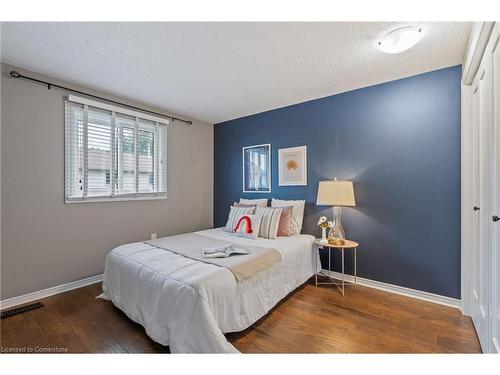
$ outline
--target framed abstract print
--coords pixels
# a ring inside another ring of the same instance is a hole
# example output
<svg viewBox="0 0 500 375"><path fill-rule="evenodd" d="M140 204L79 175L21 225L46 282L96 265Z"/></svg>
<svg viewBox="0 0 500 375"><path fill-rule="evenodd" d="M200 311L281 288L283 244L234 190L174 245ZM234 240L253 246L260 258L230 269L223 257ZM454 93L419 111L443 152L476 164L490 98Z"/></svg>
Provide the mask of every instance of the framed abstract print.
<svg viewBox="0 0 500 375"><path fill-rule="evenodd" d="M263 193L267 193L271 192L271 144L262 144L259 145L243 147L243 192Z"/></svg>
<svg viewBox="0 0 500 375"><path fill-rule="evenodd" d="M278 162L279 186L303 186L307 185L307 150L306 146L279 149Z"/></svg>

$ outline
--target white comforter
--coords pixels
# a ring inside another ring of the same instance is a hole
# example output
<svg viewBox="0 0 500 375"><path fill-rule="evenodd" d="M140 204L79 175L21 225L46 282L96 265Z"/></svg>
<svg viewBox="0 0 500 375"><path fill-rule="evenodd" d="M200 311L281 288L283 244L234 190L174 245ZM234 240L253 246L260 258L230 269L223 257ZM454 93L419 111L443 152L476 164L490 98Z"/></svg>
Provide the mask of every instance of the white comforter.
<svg viewBox="0 0 500 375"><path fill-rule="evenodd" d="M109 299L130 318L144 326L147 334L156 342L169 346L172 353L225 353L238 352L226 339L223 333L240 331L247 328L263 316L283 298L313 275L320 267L316 257L313 253L314 236L304 235L278 238L274 240L262 239L253 240L236 237L220 229L196 232L201 235L254 246L273 247L283 255L281 262L245 280L237 282L233 274L228 269L194 260L141 242L119 246L109 253L106 260L103 287L103 297Z"/></svg>

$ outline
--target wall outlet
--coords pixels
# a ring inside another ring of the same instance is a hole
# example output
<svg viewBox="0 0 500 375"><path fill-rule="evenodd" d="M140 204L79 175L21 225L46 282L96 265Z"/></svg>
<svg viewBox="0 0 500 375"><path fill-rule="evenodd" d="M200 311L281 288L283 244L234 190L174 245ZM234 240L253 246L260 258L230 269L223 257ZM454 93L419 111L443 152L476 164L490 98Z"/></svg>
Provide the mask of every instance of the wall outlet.
<svg viewBox="0 0 500 375"><path fill-rule="evenodd" d="M157 239L157 234L155 233L151 233L151 240Z"/></svg>

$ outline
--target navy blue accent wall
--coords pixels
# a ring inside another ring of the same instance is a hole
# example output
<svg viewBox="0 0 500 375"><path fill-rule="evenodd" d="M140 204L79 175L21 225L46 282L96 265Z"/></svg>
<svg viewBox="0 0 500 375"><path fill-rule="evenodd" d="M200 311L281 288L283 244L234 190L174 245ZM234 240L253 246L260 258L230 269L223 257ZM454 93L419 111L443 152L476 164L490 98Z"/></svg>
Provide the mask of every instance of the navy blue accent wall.
<svg viewBox="0 0 500 375"><path fill-rule="evenodd" d="M343 223L348 237L359 242L358 257L358 276L460 299L460 91L461 66L455 66L403 79L356 90L217 124L214 133L214 226L224 226L227 217L229 206L240 198L255 198L306 199L303 232L319 236L320 232L315 223L320 215L332 216L330 207L315 206L318 182L335 177L354 181L357 208L344 208ZM242 194L242 146L272 143L272 194ZM278 187L278 148L307 145L308 156L308 186ZM352 259L347 256L347 271L352 271ZM338 271L339 258L335 256L331 261Z"/></svg>

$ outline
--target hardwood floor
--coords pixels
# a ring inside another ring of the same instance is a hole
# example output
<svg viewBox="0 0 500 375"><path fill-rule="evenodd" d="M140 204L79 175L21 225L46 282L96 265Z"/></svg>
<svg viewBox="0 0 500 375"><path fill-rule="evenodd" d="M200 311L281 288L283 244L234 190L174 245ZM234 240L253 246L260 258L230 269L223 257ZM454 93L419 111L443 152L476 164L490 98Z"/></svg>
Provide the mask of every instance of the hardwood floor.
<svg viewBox="0 0 500 375"><path fill-rule="evenodd" d="M244 332L227 334L229 341L243 353L476 353L480 353L480 347L470 318L463 316L458 310L360 286L346 288L346 296L342 297L331 287L316 287L308 283L291 294L267 315ZM169 353L168 348L153 342L145 333L142 327L129 319L109 302L95 298L101 291L100 283L43 299L45 307L1 320L0 344L3 353L12 348L32 348L46 353L50 347L53 351L81 353Z"/></svg>

